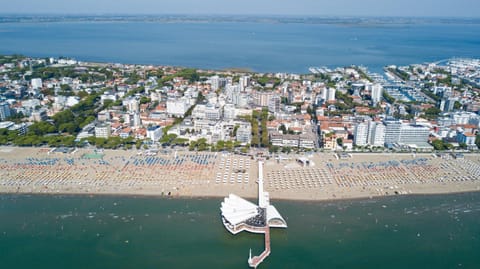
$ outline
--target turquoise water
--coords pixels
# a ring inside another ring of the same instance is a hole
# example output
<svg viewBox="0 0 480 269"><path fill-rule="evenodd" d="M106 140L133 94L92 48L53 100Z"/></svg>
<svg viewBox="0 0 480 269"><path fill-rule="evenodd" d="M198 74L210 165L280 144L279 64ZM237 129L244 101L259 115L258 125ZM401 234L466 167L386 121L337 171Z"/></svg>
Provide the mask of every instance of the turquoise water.
<svg viewBox="0 0 480 269"><path fill-rule="evenodd" d="M480 23L373 24L369 25L341 24L331 24L244 22L180 23L142 22L81 22L30 23L0 23L0 54L8 54L19 53L31 56L46 57L66 56L88 61L170 65L218 69L232 67L245 67L261 72L288 72L307 73L310 66L327 66L334 67L354 64L367 66L376 71L380 71L383 66L392 64L401 65L434 61L455 57L480 57Z"/></svg>
<svg viewBox="0 0 480 269"><path fill-rule="evenodd" d="M249 247L256 255L263 249L263 236L245 233L234 236L227 233L220 221L219 210L220 199L168 199L145 197L113 197L0 195L0 254L1 268L248 268L247 262ZM480 268L480 193L448 195L390 197L378 199L328 202L303 202L273 201L290 226L286 230L272 229L272 253L259 268Z"/></svg>

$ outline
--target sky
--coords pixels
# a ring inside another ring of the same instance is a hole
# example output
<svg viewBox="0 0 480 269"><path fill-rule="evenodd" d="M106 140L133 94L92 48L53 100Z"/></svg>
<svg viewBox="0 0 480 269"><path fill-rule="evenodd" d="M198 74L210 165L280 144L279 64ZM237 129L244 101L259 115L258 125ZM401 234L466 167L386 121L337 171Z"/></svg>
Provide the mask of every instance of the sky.
<svg viewBox="0 0 480 269"><path fill-rule="evenodd" d="M222 14L227 15L231 14L248 15L293 15L324 16L361 16L434 17L480 17L480 0L474 0L16 0L12 1L2 0L0 13L33 14L199 14L204 15L209 14L213 15Z"/></svg>

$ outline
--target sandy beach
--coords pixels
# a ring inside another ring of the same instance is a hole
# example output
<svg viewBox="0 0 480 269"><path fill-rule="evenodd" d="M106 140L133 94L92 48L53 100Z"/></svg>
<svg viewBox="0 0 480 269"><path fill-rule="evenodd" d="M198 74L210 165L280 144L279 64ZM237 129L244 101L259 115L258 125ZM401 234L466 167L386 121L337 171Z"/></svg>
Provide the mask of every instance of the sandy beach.
<svg viewBox="0 0 480 269"><path fill-rule="evenodd" d="M104 194L169 196L174 197L222 197L232 193L245 197L253 198L257 197L257 161L247 156L219 153L179 151L160 152L152 156L146 156L137 151L109 150L95 153L91 150L79 149L69 153L52 152L50 148L32 148L0 147L0 193ZM348 159L340 159L333 153L316 153L305 157L309 159L310 165L304 166L295 159L299 156L289 155L284 158L266 160L264 167L265 189L270 192L271 199L318 200L346 199L392 195L425 194L480 191L480 154L466 154L462 157L456 158L448 154L437 156L430 154L395 154L385 153L371 154L353 153Z"/></svg>

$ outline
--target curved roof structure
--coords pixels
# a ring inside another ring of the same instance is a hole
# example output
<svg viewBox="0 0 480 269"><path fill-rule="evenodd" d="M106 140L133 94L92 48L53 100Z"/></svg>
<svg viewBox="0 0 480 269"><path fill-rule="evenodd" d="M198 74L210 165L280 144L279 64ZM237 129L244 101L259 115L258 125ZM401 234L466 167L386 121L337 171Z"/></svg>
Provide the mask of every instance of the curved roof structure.
<svg viewBox="0 0 480 269"><path fill-rule="evenodd" d="M238 225L245 222L249 219L256 216L258 213L258 206L234 194L230 194L229 196L225 198L221 205L221 209L222 215L226 221L233 225Z"/></svg>
<svg viewBox="0 0 480 269"><path fill-rule="evenodd" d="M284 228L288 227L287 226L286 222L277 210L273 205L268 205L266 212L267 224L271 227Z"/></svg>
<svg viewBox="0 0 480 269"><path fill-rule="evenodd" d="M259 161L258 193L258 205L244 199L234 194L229 194L229 196L224 198L224 200L221 204L221 213L223 222L228 231L234 234L238 233L244 230L255 233L262 233L265 231L261 228L268 227L286 228L287 226L286 222L274 206L270 205L269 194L263 190L263 163Z"/></svg>

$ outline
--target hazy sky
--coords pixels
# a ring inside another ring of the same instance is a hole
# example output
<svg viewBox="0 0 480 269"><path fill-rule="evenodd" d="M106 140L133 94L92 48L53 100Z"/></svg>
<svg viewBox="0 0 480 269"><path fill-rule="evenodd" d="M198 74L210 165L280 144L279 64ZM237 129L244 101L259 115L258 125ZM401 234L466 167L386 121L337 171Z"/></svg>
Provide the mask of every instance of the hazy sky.
<svg viewBox="0 0 480 269"><path fill-rule="evenodd" d="M5 0L1 5L0 13L33 13L78 14L202 14L254 14L277 15L336 15L359 16L428 16L457 17L480 17L480 0L474 0L202 0L75 0Z"/></svg>

